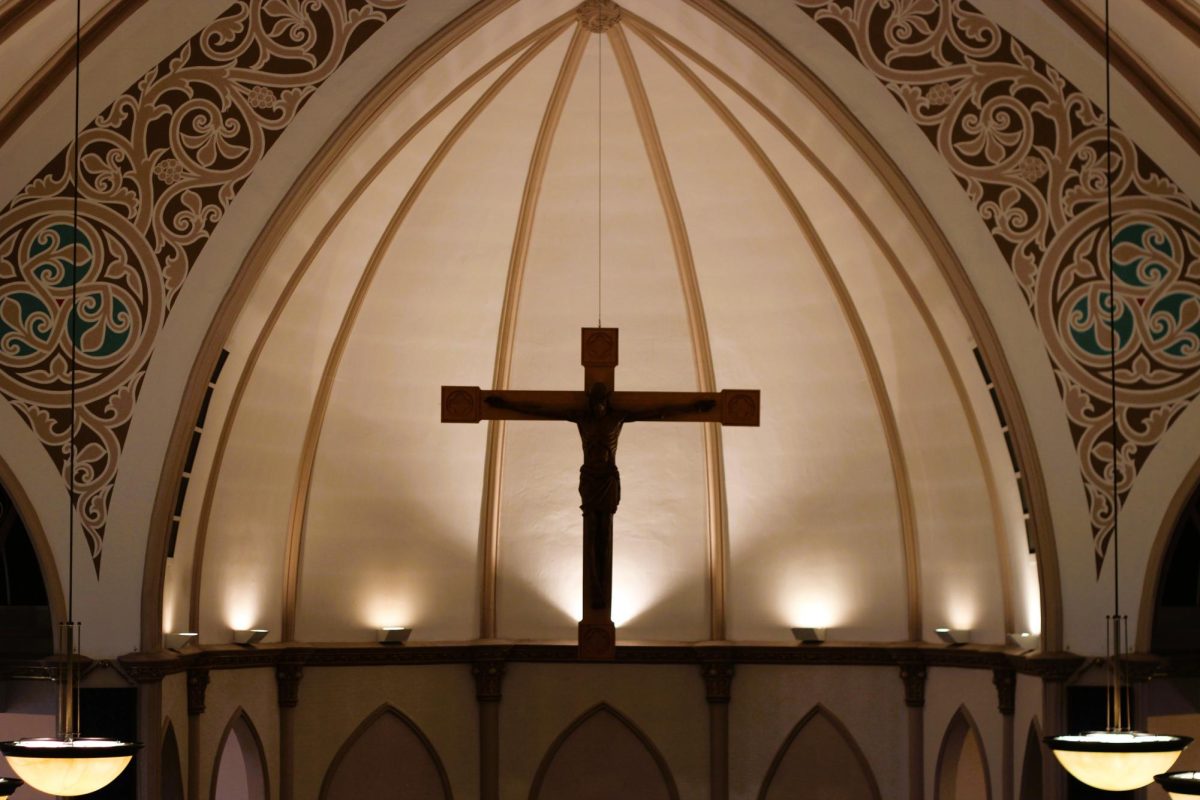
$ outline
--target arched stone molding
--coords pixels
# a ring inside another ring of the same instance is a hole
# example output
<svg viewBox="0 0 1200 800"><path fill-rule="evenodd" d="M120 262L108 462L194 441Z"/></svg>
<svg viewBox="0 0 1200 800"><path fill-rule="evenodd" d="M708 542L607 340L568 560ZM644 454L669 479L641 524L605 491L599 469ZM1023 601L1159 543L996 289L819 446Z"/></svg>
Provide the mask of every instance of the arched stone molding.
<svg viewBox="0 0 1200 800"><path fill-rule="evenodd" d="M744 3L736 10L716 0L685 0L752 48L825 110L866 158L920 234L950 288L991 373L1014 438L1013 445L1025 478L1037 552L1037 576L1043 645L1049 652L1062 649L1064 603L1060 565L1065 548L1056 543L1055 528L1072 529L1087 522L1082 489L1057 477L1077 470L1069 433L1057 410L1061 405L1049 359L1043 356L1040 334L1021 308L1020 291L1005 273L1004 261L976 217L949 200L960 188L944 168L944 162L928 149L916 128L905 130L906 117L874 79L843 54L840 45L818 26L793 14L792 4ZM886 151L879 143L885 133L890 143Z"/></svg>
<svg viewBox="0 0 1200 800"><path fill-rule="evenodd" d="M780 794L777 788L772 792L776 782L784 773L793 749L805 749L796 743L812 722L823 722L833 729L834 736L825 735L823 743L836 742L841 745L839 749L852 758L859 768L861 782L872 800L883 800L877 782L864 753L843 723L823 705L818 703L800 721L787 736L770 765L758 796L759 800L769 800L773 798L791 796L787 794ZM810 783L813 791L819 794L820 784ZM832 753L827 750L815 757L823 759ZM807 755L801 751L800 756Z"/></svg>
<svg viewBox="0 0 1200 800"><path fill-rule="evenodd" d="M230 736L233 736L245 765L247 779L251 793L248 800L268 800L271 796L269 781L269 771L266 763L265 750L258 732L248 714L239 706L232 714L218 742L212 773L210 795L211 800L229 800L218 795L223 756ZM256 786L261 787L261 795L254 791Z"/></svg>
<svg viewBox="0 0 1200 800"><path fill-rule="evenodd" d="M934 800L991 800L992 792L989 768L982 737L972 716L965 706L960 706L950 721L940 747L935 768ZM962 793L964 779L973 787L983 785L983 795L979 794L977 789L973 794ZM975 774L960 774L963 769L978 769ZM970 762L977 758L976 764Z"/></svg>
<svg viewBox="0 0 1200 800"><path fill-rule="evenodd" d="M1172 537L1180 518L1194 492L1200 491L1200 458L1198 458L1178 485L1162 513L1158 528L1150 545L1145 568L1141 583L1142 588L1139 606L1136 613L1135 652L1150 652L1157 600L1166 556L1170 548Z"/></svg>
<svg viewBox="0 0 1200 800"><path fill-rule="evenodd" d="M431 781L428 776L423 782L427 785L435 782L440 785L440 794L435 793L409 794L406 789L403 796L424 799L437 797L452 800L453 795L446 770L435 748L414 721L390 704L385 703L364 719L345 741L334 756L323 780L319 796L320 800L339 800L353 795L336 794L339 774L344 764L353 768L354 752L362 741L378 724L387 720L394 720L404 726L404 732L413 737L402 745L405 749L398 747L389 751L401 771L408 773L412 757L423 757L427 762L425 771L434 773L437 781Z"/></svg>
<svg viewBox="0 0 1200 800"><path fill-rule="evenodd" d="M363 119L379 110L372 104L385 93L376 90L327 143L324 150L308 164L287 201L274 209L272 219L263 227L222 307L215 316L196 358L171 439L149 530L151 538L146 551L143 596L143 642L156 638L161 624L164 551L169 529L169 513L178 476L176 465L182 461L204 385L223 340L222 332L227 333L246 296L246 286L251 283L290 222L299 203L314 190L339 153ZM1041 579L1044 641L1053 650L1058 628L1059 606L1054 545L1048 544L1050 525L1049 512L1033 449L1033 436L1017 436L1023 463L1029 467L1034 517L1039 520L1039 557L1043 572ZM973 329L1002 389L1010 419L1018 432L1028 428L1015 387L979 299L972 294L965 274L949 279L960 306ZM943 272L964 272L932 214L923 207L896 167L864 130L851 136L874 154L872 162L885 174L889 187L894 187L914 217L914 224L928 240L931 251L937 254ZM831 114L850 116L845 108L830 99ZM856 120L846 119L843 124L855 128ZM803 69L795 64L790 68L799 73ZM751 33L762 40L762 31Z"/></svg>
<svg viewBox="0 0 1200 800"><path fill-rule="evenodd" d="M57 624L66 620L66 604L63 589L53 551L43 526L34 506L16 474L5 460L4 455L0 452L0 485L12 504L25 529L36 555L50 610L52 627L51 640L57 642Z"/></svg>
<svg viewBox="0 0 1200 800"><path fill-rule="evenodd" d="M181 755L173 724L168 720L165 725L161 741L160 770L160 800L184 800L184 787Z"/></svg>
<svg viewBox="0 0 1200 800"><path fill-rule="evenodd" d="M633 794L629 796L648 797L660 796L674 800L679 800L680 796L673 777L665 760L653 742L628 718L610 705L602 702L585 712L567 727L550 746L537 771L529 796L530 800L556 800L556 796L543 795L543 791L548 788L553 789L555 763L563 749L577 733L598 721L605 719L614 721L628 734L632 735L645 754L649 756L662 782L662 791L657 795ZM620 765L612 761L612 752L604 754L606 774L615 775L621 772ZM623 784L623 788L628 788L628 784Z"/></svg>
<svg viewBox="0 0 1200 800"><path fill-rule="evenodd" d="M159 344L158 358L150 364L143 392L143 403L151 390L159 392L162 399L178 409L167 440L161 441L170 423L159 426L152 446L156 457L165 449L148 528L141 598L141 649L158 649L161 630L171 512L194 423L203 399L205 387L225 341L271 255L310 196L344 156L355 139L393 99L421 75L445 51L515 1L494 0L476 5L438 30L438 20L425 20L427 39L406 40L402 45L413 50L363 91L357 103L336 100L344 119L325 141L312 145L311 152L304 152L302 169L288 163L277 152L263 160L285 174L286 190L269 190L275 200L259 229L240 223L231 250L246 254L230 274L223 294L211 286L194 289L207 296L195 301L206 308L189 321L201 335L180 334L173 343L165 334ZM160 388L155 384L156 368L169 372ZM263 182L280 179L273 171L260 165L255 174L273 172ZM319 108L328 95L319 91L310 106ZM358 96L355 87L341 86L341 96ZM189 282L181 292L181 304L188 299ZM338 90L335 73L327 90ZM172 368L171 363L190 363L190 368ZM197 554L203 551L203 542L195 542ZM231 225L214 234L215 242ZM446 15L454 9L446 2ZM173 351L164 358L167 347Z"/></svg>

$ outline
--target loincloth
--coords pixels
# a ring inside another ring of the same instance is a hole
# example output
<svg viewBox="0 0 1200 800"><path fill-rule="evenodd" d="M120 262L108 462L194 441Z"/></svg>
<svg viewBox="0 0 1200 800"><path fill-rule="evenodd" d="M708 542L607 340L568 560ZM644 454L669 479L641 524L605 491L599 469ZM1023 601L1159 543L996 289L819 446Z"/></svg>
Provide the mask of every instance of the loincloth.
<svg viewBox="0 0 1200 800"><path fill-rule="evenodd" d="M615 514L620 500L620 479L619 472L615 464L590 465L584 464L580 470L579 492L581 499L581 510L585 513L602 513Z"/></svg>

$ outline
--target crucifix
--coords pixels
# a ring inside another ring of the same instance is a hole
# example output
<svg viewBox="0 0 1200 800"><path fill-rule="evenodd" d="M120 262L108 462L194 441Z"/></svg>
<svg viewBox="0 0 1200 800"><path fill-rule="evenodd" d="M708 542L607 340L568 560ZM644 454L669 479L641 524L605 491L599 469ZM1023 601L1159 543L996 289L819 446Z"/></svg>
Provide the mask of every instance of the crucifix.
<svg viewBox="0 0 1200 800"><path fill-rule="evenodd" d="M442 422L476 423L482 420L556 420L576 423L584 450L579 483L583 521L583 618L578 627L579 659L608 660L615 658L615 632L611 617L613 518L620 500L620 478L615 459L619 436L625 423L644 421L716 422L724 425L755 426L759 424L759 390L726 390L719 392L614 392L615 368L618 362L618 332L616 328L582 328L582 355L585 391L483 391L479 387L442 386Z"/></svg>

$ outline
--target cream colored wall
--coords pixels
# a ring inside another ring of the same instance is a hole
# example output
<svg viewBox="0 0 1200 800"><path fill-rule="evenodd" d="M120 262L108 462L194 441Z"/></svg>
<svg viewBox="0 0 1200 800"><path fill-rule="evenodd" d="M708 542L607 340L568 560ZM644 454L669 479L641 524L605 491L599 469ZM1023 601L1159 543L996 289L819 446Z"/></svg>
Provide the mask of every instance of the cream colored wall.
<svg viewBox="0 0 1200 800"><path fill-rule="evenodd" d="M279 782L279 719L274 668L260 669L228 670L212 671L206 695L206 709L199 719L199 784L201 797L191 800L209 800L222 735L238 708L246 713L260 739L267 764L264 771L267 776L271 799L278 798Z"/></svg>
<svg viewBox="0 0 1200 800"><path fill-rule="evenodd" d="M501 800L524 800L547 750L564 729L598 703L605 702L624 715L649 738L665 760L682 798L707 796L708 788L708 713L702 680L697 667L683 666L509 664L500 713Z"/></svg>
<svg viewBox="0 0 1200 800"><path fill-rule="evenodd" d="M709 794L709 709L700 672L695 665L509 663L499 705L500 795L503 800L524 800L550 747L566 728L598 704L606 702L639 729L663 758L682 798L704 798ZM893 666L799 665L741 665L735 672L729 709L730 798L757 798L774 757L796 725L818 703L840 721L866 760L884 798L904 797L909 765L908 713L898 669ZM314 667L304 669L295 716L295 800L316 800L335 756L364 719L386 702L407 716L429 741L446 771L455 799L479 797L479 727L475 684L468 663L424 666ZM924 754L926 787L932 797L939 749L949 723L960 706L965 706L979 729L994 799L1001 799L1003 726L990 670L930 668L926 693ZM278 797L279 773L278 713L273 669L212 670L205 713L200 717L200 800L207 800L220 738L235 708L242 707L255 725L267 755L272 797ZM1040 709L1041 680L1019 675L1014 723L1014 786L1019 786L1020 766L1029 721ZM185 719L175 730L186 758L185 678L179 674L164 681L164 716Z"/></svg>
<svg viewBox="0 0 1200 800"><path fill-rule="evenodd" d="M993 798L999 800L1001 792L1003 741L1003 720L998 708L998 696L992 681L992 672L988 670L933 668L928 670L925 715L925 776L927 791L931 792L937 781L937 760L943 741L954 715L961 706L965 708L976 725L981 741Z"/></svg>
<svg viewBox="0 0 1200 800"><path fill-rule="evenodd" d="M756 798L773 759L794 727L818 702L824 705L828 711L839 719L862 751L885 797L898 797L896 787L907 786L908 745L907 740L907 710L904 704L904 686L895 667L850 667L828 666L785 667L741 665L736 672L730 709L730 797Z"/></svg>
<svg viewBox="0 0 1200 800"><path fill-rule="evenodd" d="M1024 755L1026 740L1029 734L1030 724L1036 720L1040 731L1042 724L1042 705L1043 699L1042 684L1039 679L1025 675L1017 675L1016 704L1014 716L1014 786L1018 792L1021 784L1024 767Z"/></svg>
<svg viewBox="0 0 1200 800"><path fill-rule="evenodd" d="M161 687L162 696L163 732L169 722L172 725L178 746L183 786L187 786L189 763L188 754L189 734L187 706L187 679L185 671L167 676L163 679Z"/></svg>
<svg viewBox="0 0 1200 800"><path fill-rule="evenodd" d="M305 669L300 686L300 700L295 712L296 748L295 800L315 800L336 753L367 716L387 702L411 719L427 738L445 767L455 799L478 797L478 733L475 688L469 665L321 668Z"/></svg>

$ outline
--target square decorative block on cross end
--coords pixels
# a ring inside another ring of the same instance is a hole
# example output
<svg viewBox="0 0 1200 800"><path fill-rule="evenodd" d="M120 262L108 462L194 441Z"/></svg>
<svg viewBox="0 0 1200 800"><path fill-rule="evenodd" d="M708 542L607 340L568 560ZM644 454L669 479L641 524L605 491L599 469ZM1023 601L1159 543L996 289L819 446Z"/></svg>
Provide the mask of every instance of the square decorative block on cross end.
<svg viewBox="0 0 1200 800"><path fill-rule="evenodd" d="M720 391L719 402L721 424L729 426L750 426L757 427L760 423L760 390L750 390L728 389Z"/></svg>
<svg viewBox="0 0 1200 800"><path fill-rule="evenodd" d="M581 328L581 365L585 367L614 368L618 365L619 346L618 329L614 328L585 328Z"/></svg>
<svg viewBox="0 0 1200 800"><path fill-rule="evenodd" d="M482 414L482 392L478 386L441 386L441 422L446 423L476 423L480 421Z"/></svg>

